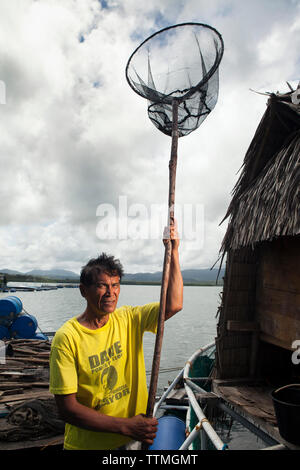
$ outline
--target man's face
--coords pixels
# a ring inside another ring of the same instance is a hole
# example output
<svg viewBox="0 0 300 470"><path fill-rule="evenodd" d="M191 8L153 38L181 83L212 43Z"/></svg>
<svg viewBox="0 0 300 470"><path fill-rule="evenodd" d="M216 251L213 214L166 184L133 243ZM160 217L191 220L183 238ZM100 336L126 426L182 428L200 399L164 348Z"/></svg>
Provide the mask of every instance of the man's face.
<svg viewBox="0 0 300 470"><path fill-rule="evenodd" d="M111 276L105 273L96 274L94 282L92 285L88 286L81 285L81 291L82 295L86 298L89 307L97 314L107 314L111 313L116 309L119 296L120 292L120 280L119 276Z"/></svg>

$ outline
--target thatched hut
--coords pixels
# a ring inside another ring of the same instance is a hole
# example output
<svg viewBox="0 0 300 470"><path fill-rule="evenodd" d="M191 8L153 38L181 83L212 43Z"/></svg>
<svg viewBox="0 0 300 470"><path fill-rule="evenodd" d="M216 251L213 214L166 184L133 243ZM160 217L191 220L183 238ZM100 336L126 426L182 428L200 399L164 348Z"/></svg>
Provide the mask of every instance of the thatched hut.
<svg viewBox="0 0 300 470"><path fill-rule="evenodd" d="M222 300L220 307L216 343L217 354L216 371L218 379L250 378L262 378L270 383L283 383L300 382L300 368L292 360L293 342L300 339L300 106L296 91L284 94L269 94L267 107L245 157L241 173L233 192L233 196L224 220L229 218L227 231L222 244L221 251L226 258L226 267Z"/></svg>

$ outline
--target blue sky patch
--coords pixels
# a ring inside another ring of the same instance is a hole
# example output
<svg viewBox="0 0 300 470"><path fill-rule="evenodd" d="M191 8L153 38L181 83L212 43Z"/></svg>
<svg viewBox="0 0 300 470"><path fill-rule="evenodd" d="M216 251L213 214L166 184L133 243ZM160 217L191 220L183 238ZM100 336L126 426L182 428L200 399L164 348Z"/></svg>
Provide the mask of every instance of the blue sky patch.
<svg viewBox="0 0 300 470"><path fill-rule="evenodd" d="M99 2L101 6L101 8L106 9L108 9L109 8L108 3L106 0L99 0Z"/></svg>

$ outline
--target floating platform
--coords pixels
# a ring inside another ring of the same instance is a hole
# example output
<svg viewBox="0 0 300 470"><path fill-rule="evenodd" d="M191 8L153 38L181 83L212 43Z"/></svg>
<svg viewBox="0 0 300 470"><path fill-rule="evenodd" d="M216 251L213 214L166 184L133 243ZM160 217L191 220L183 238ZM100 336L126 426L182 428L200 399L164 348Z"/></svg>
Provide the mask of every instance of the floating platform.
<svg viewBox="0 0 300 470"><path fill-rule="evenodd" d="M64 423L59 417L53 395L49 391L49 359L51 343L45 340L22 339L16 340L5 341L6 351L6 359L4 364L0 364L0 450L15 450L41 448L45 448L49 446L58 446L62 448L64 437Z"/></svg>

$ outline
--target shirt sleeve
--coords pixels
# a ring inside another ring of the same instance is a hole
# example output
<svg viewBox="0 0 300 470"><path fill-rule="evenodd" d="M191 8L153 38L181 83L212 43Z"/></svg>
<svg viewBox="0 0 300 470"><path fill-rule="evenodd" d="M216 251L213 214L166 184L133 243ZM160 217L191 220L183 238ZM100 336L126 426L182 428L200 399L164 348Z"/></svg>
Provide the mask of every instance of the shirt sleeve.
<svg viewBox="0 0 300 470"><path fill-rule="evenodd" d="M50 359L50 388L49 386L50 393L57 394L67 394L76 393L78 388L78 379L76 367L76 363L74 355L70 349L67 345L62 343L58 346L54 344L51 348Z"/></svg>
<svg viewBox="0 0 300 470"><path fill-rule="evenodd" d="M140 307L141 317L141 328L143 332L148 331L154 333L158 332L157 331L157 327L159 311L160 304L157 302L153 303L150 303Z"/></svg>

